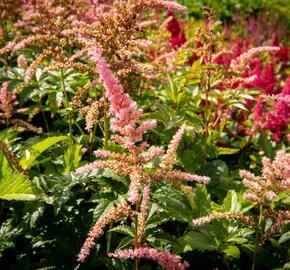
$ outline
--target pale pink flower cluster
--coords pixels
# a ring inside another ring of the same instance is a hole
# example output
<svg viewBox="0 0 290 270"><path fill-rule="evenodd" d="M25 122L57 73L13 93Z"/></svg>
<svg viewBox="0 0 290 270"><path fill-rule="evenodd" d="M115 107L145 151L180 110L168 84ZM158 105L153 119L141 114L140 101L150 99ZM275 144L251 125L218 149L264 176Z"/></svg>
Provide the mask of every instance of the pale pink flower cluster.
<svg viewBox="0 0 290 270"><path fill-rule="evenodd" d="M254 57L258 54L262 52L276 52L280 50L280 47L272 46L263 46L259 47L253 48L242 54L235 59L232 60L230 64L230 68L233 72L240 73L244 72L247 66L250 61Z"/></svg>
<svg viewBox="0 0 290 270"><path fill-rule="evenodd" d="M22 55L19 55L17 59L17 63L18 67L22 69L26 69L28 65L27 62L26 58Z"/></svg>
<svg viewBox="0 0 290 270"><path fill-rule="evenodd" d="M150 181L148 184L144 185L143 190L142 200L140 210L141 208L141 214L138 220L137 233L137 241L139 245L140 245L144 244L142 242L144 239L144 234L146 225L146 221L148 216L149 211L149 207L150 191L151 191L150 186Z"/></svg>
<svg viewBox="0 0 290 270"><path fill-rule="evenodd" d="M105 159L109 159L121 161L121 160L129 163L133 163L134 162L134 158L133 160L132 156L125 154L125 153L123 154L115 152L113 152L105 150L99 150L101 149L94 151L94 155L98 158Z"/></svg>
<svg viewBox="0 0 290 270"><path fill-rule="evenodd" d="M104 232L104 229L107 224L118 219L129 215L129 208L126 202L123 202L118 204L118 205L111 208L104 214L101 217L95 224L94 226L89 233L87 238L84 243L78 256L78 261L80 262L84 262L86 258L90 253L95 244L95 239L100 237Z"/></svg>
<svg viewBox="0 0 290 270"><path fill-rule="evenodd" d="M169 170L171 171L164 170L160 169L162 170L157 170L157 172L151 177L156 181L160 179L175 180L183 180L191 182L196 182L204 184L207 184L210 180L210 178L206 176L193 175L193 174L188 173L176 170Z"/></svg>
<svg viewBox="0 0 290 270"><path fill-rule="evenodd" d="M103 58L98 48L95 48L92 52L92 59L97 63L97 67L99 71L101 78L106 89L106 94L110 102L111 115L115 116L111 119L111 129L114 131L119 133L121 135L114 135L113 139L118 143L122 144L126 149L132 150L137 142L139 141L144 133L150 129L154 128L156 125L156 120L151 120L143 122L138 128L135 123L141 118L142 114L142 110L138 108L136 103L131 99L129 95L124 93L124 90L112 73L107 64Z"/></svg>
<svg viewBox="0 0 290 270"><path fill-rule="evenodd" d="M140 154L140 159L141 157L142 162L146 163L160 156L164 153L164 151L163 147L155 147L151 149L150 149L146 152L144 152Z"/></svg>
<svg viewBox="0 0 290 270"><path fill-rule="evenodd" d="M94 126L97 122L99 119L99 112L100 108L102 105L102 101L100 100L94 101L90 98L87 100L88 104L88 105L84 107L80 110L80 115L85 116L86 124L86 128L85 128L87 132L91 132Z"/></svg>
<svg viewBox="0 0 290 270"><path fill-rule="evenodd" d="M84 48L80 50L79 51L71 56L68 60L70 62L72 62L77 59L82 57L86 56L88 52L88 48Z"/></svg>
<svg viewBox="0 0 290 270"><path fill-rule="evenodd" d="M142 168L139 166L135 166L129 176L130 178L129 195L129 201L133 204L135 205L137 203L139 196L139 191L142 184L141 181L142 181L141 177L142 173Z"/></svg>
<svg viewBox="0 0 290 270"><path fill-rule="evenodd" d="M19 104L17 100L16 102L16 94L14 90L10 92L8 91L9 83L10 82L4 82L0 90L0 118L10 119L11 118L13 114L18 113L24 112L28 110L28 108L24 108L16 109L14 108Z"/></svg>
<svg viewBox="0 0 290 270"><path fill-rule="evenodd" d="M177 3L177 2L172 1L154 0L147 0L146 3L148 6L162 9L163 8L173 13L177 13L184 12L186 9L186 7Z"/></svg>
<svg viewBox="0 0 290 270"><path fill-rule="evenodd" d="M10 45L12 52L16 52L23 49L29 45L30 45L37 42L46 42L54 40L57 37L53 35L49 35L43 34L45 35L41 35L31 36L22 40L16 44Z"/></svg>
<svg viewBox="0 0 290 270"><path fill-rule="evenodd" d="M214 220L218 220L225 219L229 220L231 219L238 220L252 227L255 225L254 221L252 217L241 214L243 213L235 212L212 212L207 216L201 217L193 220L192 222L194 226L201 226L209 223L213 221Z"/></svg>
<svg viewBox="0 0 290 270"><path fill-rule="evenodd" d="M244 198L252 201L259 204L264 204L268 202L273 200L277 196L279 192L289 189L290 185L290 153L286 153L281 150L276 153L276 156L272 162L271 162L269 158L264 157L262 160L262 177L258 177L248 171L244 170L240 170L240 175L243 179L244 186L248 188L248 192L244 194Z"/></svg>
<svg viewBox="0 0 290 270"><path fill-rule="evenodd" d="M275 219L275 221L271 228L269 229L264 237L263 242L264 242L272 235L278 232L284 226L290 223L290 211L286 210L283 211L279 210L277 211L276 212L274 217Z"/></svg>
<svg viewBox="0 0 290 270"><path fill-rule="evenodd" d="M153 248L146 247L142 247L142 248L131 249L127 249L119 251L115 253L110 253L109 256L114 258L125 259L136 259L134 258L143 259L148 259L153 260L157 262L163 267L168 270L183 270L188 267L189 267L189 263L185 261L181 262L181 257L177 255L172 255L170 252L166 251L159 251Z"/></svg>
<svg viewBox="0 0 290 270"><path fill-rule="evenodd" d="M185 125L182 125L176 133L172 139L169 145L166 153L162 158L162 160L160 164L160 168L170 170L174 167L173 166L176 162L176 152L181 140L185 130Z"/></svg>

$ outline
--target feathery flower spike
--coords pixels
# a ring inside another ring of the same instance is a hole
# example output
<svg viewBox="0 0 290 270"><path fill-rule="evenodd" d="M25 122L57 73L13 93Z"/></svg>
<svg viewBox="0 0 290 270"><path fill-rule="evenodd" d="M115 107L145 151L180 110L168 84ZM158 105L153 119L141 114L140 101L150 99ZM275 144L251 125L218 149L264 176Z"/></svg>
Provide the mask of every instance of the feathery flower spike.
<svg viewBox="0 0 290 270"><path fill-rule="evenodd" d="M110 253L109 256L114 258L125 259L132 259L136 258L143 259L150 259L156 261L163 267L167 270L183 270L188 267L189 267L189 263L186 261L181 262L181 257L177 255L172 255L170 252L166 251L159 251L153 248L145 247L141 247L143 248L129 249L121 250L115 253Z"/></svg>

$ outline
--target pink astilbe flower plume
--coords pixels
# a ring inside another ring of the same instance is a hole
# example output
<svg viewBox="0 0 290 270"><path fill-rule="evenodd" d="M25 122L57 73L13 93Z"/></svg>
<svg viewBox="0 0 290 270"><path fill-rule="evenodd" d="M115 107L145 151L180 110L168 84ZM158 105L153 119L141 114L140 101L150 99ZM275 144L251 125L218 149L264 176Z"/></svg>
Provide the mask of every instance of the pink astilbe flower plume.
<svg viewBox="0 0 290 270"><path fill-rule="evenodd" d="M142 136L146 131L155 127L157 122L154 120L144 121L137 129L136 123L142 115L142 110L138 108L136 103L132 100L128 94L124 93L124 90L112 73L107 64L103 58L98 48L95 48L92 52L92 59L97 63L97 67L99 71L101 78L106 89L106 94L110 102L110 106L111 114L114 116L111 120L111 129L116 132L118 132L121 136L116 135L113 137L116 142L122 144L125 148L130 149L134 148L135 144L140 140Z"/></svg>
<svg viewBox="0 0 290 270"><path fill-rule="evenodd" d="M168 147L168 149L166 153L162 158L162 163L161 161L160 167L163 169L172 169L174 164L176 163L176 153L178 146L179 145L185 130L185 125L182 125L172 139Z"/></svg>
<svg viewBox="0 0 290 270"><path fill-rule="evenodd" d="M157 262L163 267L168 270L183 270L189 266L188 262L184 261L182 263L181 258L181 257L177 255L172 255L170 252L166 251L159 251L153 248L146 247L142 247L142 248L131 249L127 249L119 251L115 253L110 253L109 256L114 258L125 259L136 259L134 258L143 259L148 259L153 260Z"/></svg>
<svg viewBox="0 0 290 270"><path fill-rule="evenodd" d="M95 239L100 237L104 232L104 229L107 224L120 218L129 215L129 209L128 205L124 202L123 202L119 204L118 205L111 208L102 215L101 217L90 231L86 240L84 243L78 256L78 261L80 262L84 262L87 256L90 254L91 250L95 244Z"/></svg>
<svg viewBox="0 0 290 270"><path fill-rule="evenodd" d="M152 259L158 262L167 269L183 269L189 265L185 262L181 262L181 258L166 251L162 252L146 246L145 232L147 219L150 208L150 197L151 185L156 181L165 180L176 181L196 181L202 183L208 183L209 177L194 175L173 169L177 159L176 152L185 130L185 124L180 128L174 136L165 154L162 147L151 148L146 151L148 145L146 141L142 138L144 133L156 126L156 120L141 121L141 117L143 112L124 90L115 77L102 56L99 48L94 47L91 53L91 57L95 62L106 91L106 95L110 105L112 139L124 148L124 152L120 153L103 150L96 150L94 153L98 160L77 169L76 173L79 175L98 169L105 168L112 170L117 175L127 176L130 180L127 198L128 204L124 207L121 214L116 207L111 208L106 214L97 221L84 244L78 257L78 262L83 262L94 245L94 240L101 235L106 224L110 223L122 217L129 217L135 222L136 230L135 249L113 254L110 255L117 258L124 252L129 255L121 258L143 258ZM153 170L146 170L146 164L161 156L160 167ZM141 205L137 202L142 198Z"/></svg>
<svg viewBox="0 0 290 270"><path fill-rule="evenodd" d="M8 92L9 82L5 82L2 84L2 88L0 90L0 118L4 118L7 119L11 118L13 114L18 113L25 112L29 109L28 108L24 108L16 109L16 106L19 104L17 100L16 99L16 94L14 90L10 92Z"/></svg>
<svg viewBox="0 0 290 270"><path fill-rule="evenodd" d="M263 46L261 47L257 47L253 48L242 54L235 59L232 60L230 64L230 69L235 72L239 73L241 72L242 73L247 67L250 62L250 60L258 54L262 52L276 52L280 50L280 48L276 46Z"/></svg>
<svg viewBox="0 0 290 270"><path fill-rule="evenodd" d="M42 128L38 128L27 122L21 119L12 119L12 118L15 114L20 113L27 112L29 108L16 108L19 104L17 100L16 99L16 91L15 89L10 92L8 91L9 83L10 82L4 82L1 89L0 90L0 123L11 124L15 126L20 126L26 129L37 133L41 133L42 132Z"/></svg>
<svg viewBox="0 0 290 270"><path fill-rule="evenodd" d="M290 175L290 153L286 153L281 150L276 153L275 159L271 162L269 158L264 157L262 160L262 177L258 177L246 170L241 170L240 175L243 179L243 184L248 190L244 197L248 200L252 201L257 204L260 205L268 204L270 202L277 196L279 192L289 189Z"/></svg>

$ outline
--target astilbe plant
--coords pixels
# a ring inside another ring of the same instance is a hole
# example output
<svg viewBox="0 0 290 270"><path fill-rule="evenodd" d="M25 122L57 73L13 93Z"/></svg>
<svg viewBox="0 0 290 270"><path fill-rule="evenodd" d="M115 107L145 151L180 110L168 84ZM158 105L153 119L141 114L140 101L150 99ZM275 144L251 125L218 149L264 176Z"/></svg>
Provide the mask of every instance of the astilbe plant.
<svg viewBox="0 0 290 270"><path fill-rule="evenodd" d="M23 127L27 130L29 130L34 132L41 133L42 132L42 128L38 128L29 123L28 122L21 119L16 119L15 120L14 115L18 113L22 113L28 111L28 108L16 108L19 104L17 100L16 99L16 92L15 90L9 91L8 92L9 82L4 82L0 90L0 124L6 124L6 125L10 124L14 126L19 126Z"/></svg>
<svg viewBox="0 0 290 270"><path fill-rule="evenodd" d="M176 162L176 151L185 129L184 125L179 129L173 138L165 154L162 147L157 147L148 149L148 144L142 137L145 132L157 126L155 120L140 121L142 114L142 110L138 108L136 103L126 94L116 78L115 78L101 54L99 48L95 48L92 52L92 58L96 61L98 70L106 90L106 95L110 103L111 123L111 129L113 133L111 139L123 147L125 153L120 153L103 150L95 150L95 156L101 159L77 169L77 174L80 175L97 169L106 168L110 169L119 175L128 176L130 180L127 201L123 201L106 211L98 221L90 232L78 256L78 261L83 262L90 253L94 243L95 239L101 236L106 225L123 217L130 217L135 224L135 234L134 249L125 250L110 254L111 257L127 259L131 259L135 258L138 265L138 260L142 258L155 260L167 269L183 269L189 265L185 262L181 262L180 256L171 255L169 252L159 251L154 248L149 248L144 235L149 208L150 192L151 185L160 180L179 181L196 181L202 183L207 183L210 178L194 175L173 169L173 166ZM162 158L158 168L153 172L144 171L144 165L158 157ZM140 197L142 197L140 205Z"/></svg>
<svg viewBox="0 0 290 270"><path fill-rule="evenodd" d="M256 228L255 237L253 261L253 269L255 268L256 260L256 256L259 249L271 236L280 231L282 227L290 223L290 213L283 201L289 195L290 179L290 154L286 153L282 150L279 150L276 155L272 163L269 158L264 157L262 160L262 176L257 176L246 170L240 170L240 175L243 179L243 185L248 189L244 194L244 199L250 202L259 209L259 216L258 220L254 220L253 216L238 212L213 212L207 216L193 220L193 226L201 226L216 220L228 219L238 220L252 228Z"/></svg>

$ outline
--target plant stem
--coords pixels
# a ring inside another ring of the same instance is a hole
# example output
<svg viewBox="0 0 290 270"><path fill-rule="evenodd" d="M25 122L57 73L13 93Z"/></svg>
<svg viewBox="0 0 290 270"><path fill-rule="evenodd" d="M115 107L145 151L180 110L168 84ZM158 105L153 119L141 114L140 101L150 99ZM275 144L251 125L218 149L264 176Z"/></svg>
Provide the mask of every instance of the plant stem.
<svg viewBox="0 0 290 270"><path fill-rule="evenodd" d="M64 96L64 105L67 109L68 105L68 98L65 85L64 76L63 69L61 69L60 72L61 76L61 80L62 88Z"/></svg>
<svg viewBox="0 0 290 270"><path fill-rule="evenodd" d="M112 233L110 230L113 228L113 222L110 222L108 235L107 236L107 253L109 253L111 248Z"/></svg>
<svg viewBox="0 0 290 270"><path fill-rule="evenodd" d="M260 211L259 214L259 219L258 224L256 230L255 245L253 259L252 270L255 270L256 262L257 253L258 249L259 236L259 232L260 226L262 222L263 214L263 207L261 204L259 210Z"/></svg>
<svg viewBox="0 0 290 270"><path fill-rule="evenodd" d="M109 120L110 122L109 115L109 108L106 95L105 94L105 90L103 91L104 107L104 129L103 127L104 133L104 149L108 150L109 133Z"/></svg>
<svg viewBox="0 0 290 270"><path fill-rule="evenodd" d="M210 85L210 77L211 75L209 70L207 73L207 79L205 87L205 110L204 115L205 125L205 129L206 139L208 135L208 126L209 122L208 115L209 99Z"/></svg>
<svg viewBox="0 0 290 270"><path fill-rule="evenodd" d="M85 134L83 130L82 129L79 124L78 125L76 118L75 120L74 118L75 124L79 130L82 135L84 136Z"/></svg>
<svg viewBox="0 0 290 270"><path fill-rule="evenodd" d="M208 113L209 105L209 95L211 88L210 82L211 78L211 74L209 70L208 70L206 74L207 74L207 79L205 83L205 103L204 116L205 134L204 133L205 139L205 157L207 157L208 151L208 147L209 129L209 117Z"/></svg>
<svg viewBox="0 0 290 270"><path fill-rule="evenodd" d="M91 163L93 160L93 141L96 131L97 126L95 125L94 125L93 129L90 133L89 138L88 144L89 142L89 149Z"/></svg>
<svg viewBox="0 0 290 270"><path fill-rule="evenodd" d="M40 106L41 113L43 117L45 124L45 125L47 132L49 131L49 127L47 119L44 112L41 104L40 103L41 108Z"/></svg>
<svg viewBox="0 0 290 270"><path fill-rule="evenodd" d="M105 90L103 90L104 109L104 125L102 129L104 136L104 141L103 146L105 150L108 150L109 140L109 108L106 95L105 92ZM109 253L111 248L112 234L112 233L113 232L109 231L107 237L107 253ZM110 229L112 229L113 225L113 222L110 222Z"/></svg>
<svg viewBox="0 0 290 270"><path fill-rule="evenodd" d="M138 239L138 220L139 204L139 200L137 200L135 209L136 213L135 220L135 248L139 248ZM139 270L140 266L139 264L139 260L136 256L135 261L135 270Z"/></svg>
<svg viewBox="0 0 290 270"><path fill-rule="evenodd" d="M65 83L63 69L61 69L60 72L61 76L61 80L62 88L64 96L64 107L67 108L69 107L68 97L65 85ZM69 122L69 134L72 135L72 126L71 117L70 115L68 116Z"/></svg>

